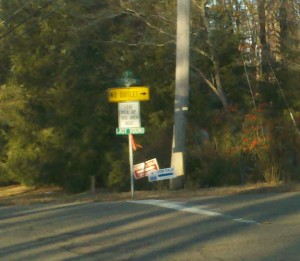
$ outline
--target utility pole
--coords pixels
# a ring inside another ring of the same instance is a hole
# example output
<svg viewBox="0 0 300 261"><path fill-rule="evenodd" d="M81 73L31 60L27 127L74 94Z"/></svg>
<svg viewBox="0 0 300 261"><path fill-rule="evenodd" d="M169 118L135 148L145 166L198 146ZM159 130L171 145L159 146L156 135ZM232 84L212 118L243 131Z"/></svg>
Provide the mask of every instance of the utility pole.
<svg viewBox="0 0 300 261"><path fill-rule="evenodd" d="M177 0L177 28L176 51L176 85L175 90L174 113L174 126L173 133L172 152L171 165L174 169L175 173L178 177L170 180L170 189L178 189L183 188L185 171L185 124L186 122L185 115L188 110L189 88L189 40L190 28L189 24L190 16L190 0Z"/></svg>

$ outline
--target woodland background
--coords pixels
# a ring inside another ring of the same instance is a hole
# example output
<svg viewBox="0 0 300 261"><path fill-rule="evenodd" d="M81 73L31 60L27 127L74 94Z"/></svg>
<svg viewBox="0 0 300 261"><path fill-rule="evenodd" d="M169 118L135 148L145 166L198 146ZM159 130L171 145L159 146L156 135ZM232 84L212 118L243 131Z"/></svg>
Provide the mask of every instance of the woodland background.
<svg viewBox="0 0 300 261"><path fill-rule="evenodd" d="M156 157L161 168L170 166L175 81L176 0L171 0L0 0L0 185L19 183L33 186L48 185L57 185L75 193L89 188L90 176L96 176L98 188L120 191L129 190L128 137L114 135L117 124L117 106L107 101L107 88L117 86L117 81L125 70L130 70L150 88L151 101L141 103L142 125L147 132L134 138L144 148L134 152L135 164ZM300 180L300 6L299 0L191 0L190 63L190 104L187 116L186 187L193 188L239 184L262 181L272 182ZM168 186L167 182L151 184L144 178L136 182L137 189L155 189Z"/></svg>

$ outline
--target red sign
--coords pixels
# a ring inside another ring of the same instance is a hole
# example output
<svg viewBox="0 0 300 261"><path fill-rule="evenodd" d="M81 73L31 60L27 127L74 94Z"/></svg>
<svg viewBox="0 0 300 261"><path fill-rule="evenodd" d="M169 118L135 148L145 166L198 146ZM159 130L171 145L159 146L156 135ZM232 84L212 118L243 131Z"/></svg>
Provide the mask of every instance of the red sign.
<svg viewBox="0 0 300 261"><path fill-rule="evenodd" d="M145 162L134 165L133 166L133 170L135 178L135 179L139 179L148 176L149 172L154 171L159 169L158 163L156 158L149 160Z"/></svg>

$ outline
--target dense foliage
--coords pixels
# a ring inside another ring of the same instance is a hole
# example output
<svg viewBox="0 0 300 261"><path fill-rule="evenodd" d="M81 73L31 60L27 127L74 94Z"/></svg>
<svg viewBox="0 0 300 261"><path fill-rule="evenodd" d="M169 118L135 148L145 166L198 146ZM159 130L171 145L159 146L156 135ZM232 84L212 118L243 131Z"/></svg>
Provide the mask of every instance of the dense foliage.
<svg viewBox="0 0 300 261"><path fill-rule="evenodd" d="M117 124L117 106L107 102L107 88L116 86L123 72L129 69L151 89L151 101L141 103L142 124L146 129L146 134L134 137L144 148L134 152L134 161L138 163L156 157L161 167L169 167L171 148L173 114L175 67L176 1L164 0L134 1L86 0L0 0L0 145L0 184L15 182L31 185L60 185L71 191L81 191L89 188L90 176L96 176L98 187L119 190L129 190L128 142L126 137L114 135ZM234 184L260 181L299 180L300 168L300 101L299 97L300 67L300 24L299 3L294 0L281 1L273 0L224 0L211 1L193 0L191 7L191 56L190 85L191 89L187 131L187 166L186 185L195 187ZM145 180L137 180L137 188L154 188Z"/></svg>

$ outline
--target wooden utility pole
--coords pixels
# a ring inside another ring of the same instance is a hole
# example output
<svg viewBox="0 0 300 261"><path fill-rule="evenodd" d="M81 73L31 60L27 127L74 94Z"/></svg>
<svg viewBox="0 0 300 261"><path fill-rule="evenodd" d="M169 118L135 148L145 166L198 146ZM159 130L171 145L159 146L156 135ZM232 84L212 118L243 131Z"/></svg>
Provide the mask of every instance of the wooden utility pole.
<svg viewBox="0 0 300 261"><path fill-rule="evenodd" d="M175 170L175 172L178 177L170 180L170 189L179 189L183 187L184 183L185 166L184 162L185 150L185 115L188 109L189 83L189 38L190 28L189 24L190 16L190 0L177 0L177 28L176 51L176 83L175 92L174 115L174 124L173 137L172 152L171 165Z"/></svg>

